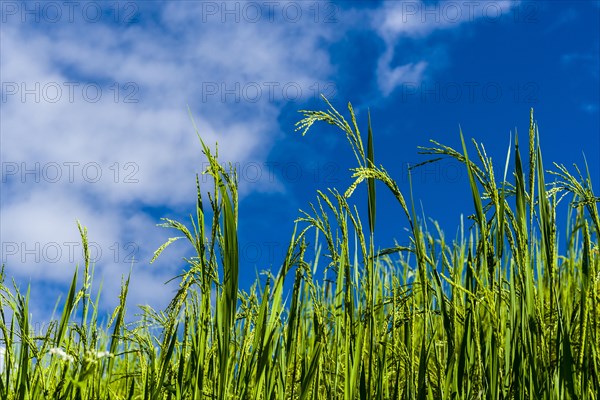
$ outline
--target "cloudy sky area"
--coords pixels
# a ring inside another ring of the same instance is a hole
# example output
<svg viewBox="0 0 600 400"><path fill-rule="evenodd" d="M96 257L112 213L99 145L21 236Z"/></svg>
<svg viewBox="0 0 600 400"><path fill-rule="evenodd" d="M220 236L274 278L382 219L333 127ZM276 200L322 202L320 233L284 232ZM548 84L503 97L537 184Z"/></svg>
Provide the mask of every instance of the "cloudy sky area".
<svg viewBox="0 0 600 400"><path fill-rule="evenodd" d="M316 190L335 186L345 191L353 158L343 136L328 126L317 126L306 138L293 131L299 109L323 109L318 94L324 93L342 113L350 100L358 112L360 126L366 131L366 109L370 108L375 136L376 156L408 194L407 165L425 160L416 150L431 139L459 148L459 124L467 137L483 142L501 174L511 131L526 137L531 106L539 123L545 165L550 168L552 161L583 166L584 151L595 183L600 186L599 91L599 3L590 1L519 2L515 1L382 1L212 2L208 1L38 2L2 1L1 5L0 68L1 91L0 140L2 175L0 198L0 239L6 274L24 288L30 283L34 318L45 319L82 259L76 220L87 226L96 263L96 282L103 281L103 307L116 304L122 275L132 271L129 307L144 303L162 308L172 296L175 284L163 284L186 266L180 259L190 253L184 244L172 246L155 264L148 264L154 250L174 233L155 226L163 216L184 220L194 209L195 175L205 169L201 148L188 113L189 108L204 141L211 146L218 142L221 161L235 161L240 171L240 217L241 285L247 288L261 269L278 268L300 209L308 209ZM462 213L472 213L466 172L449 160L418 172L413 179L417 208L438 221L453 238ZM382 248L406 241L405 222L398 206L381 190L377 235Z"/></svg>

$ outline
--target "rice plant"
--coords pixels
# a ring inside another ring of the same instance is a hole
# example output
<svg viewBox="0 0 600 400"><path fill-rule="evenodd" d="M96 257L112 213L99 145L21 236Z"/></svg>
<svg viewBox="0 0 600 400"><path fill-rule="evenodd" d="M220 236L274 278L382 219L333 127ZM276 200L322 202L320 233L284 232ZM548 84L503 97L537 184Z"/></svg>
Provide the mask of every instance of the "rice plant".
<svg viewBox="0 0 600 400"><path fill-rule="evenodd" d="M465 165L468 175L473 204L468 226L455 239L448 239L435 222L433 232L417 217L411 193L403 193L385 168L376 162L370 115L367 122L366 147L352 106L348 104L348 120L327 101L325 111L304 111L296 129L305 135L315 123L330 123L345 135L357 164L350 172L354 183L342 190L330 188L317 191L315 201L300 212L284 258L277 271L268 271L267 282L256 281L247 291L239 288L238 213L237 175L234 169L220 165L217 153L200 140L212 185L205 199L198 177L196 207L186 224L165 218L160 225L176 233L154 253L153 262L173 241L187 240L194 254L185 260L188 267L177 277L180 287L165 311L143 306L138 322L125 323L129 277L124 277L119 303L105 324L99 323L99 296L92 300L93 275L86 228L79 226L84 252L83 278L77 267L60 313L44 331L34 333L29 319L28 294L7 283L3 268L0 281L0 397L6 399L418 399L596 399L600 388L600 272L598 246L600 219L589 173L555 163L553 172L544 168L538 129L531 112L526 153L522 154L518 135L509 147L502 178L497 176L483 145L473 141L470 148L460 132L462 148L454 149L434 141L419 152L435 157L425 162L436 162L448 156ZM376 190L390 190L410 228L410 245L380 250L373 237L378 214ZM567 218L566 249L559 253L557 221ZM556 216L558 202L570 202L568 216ZM367 195L367 210L357 209L355 199ZM514 169L509 173L510 158L514 156Z"/></svg>

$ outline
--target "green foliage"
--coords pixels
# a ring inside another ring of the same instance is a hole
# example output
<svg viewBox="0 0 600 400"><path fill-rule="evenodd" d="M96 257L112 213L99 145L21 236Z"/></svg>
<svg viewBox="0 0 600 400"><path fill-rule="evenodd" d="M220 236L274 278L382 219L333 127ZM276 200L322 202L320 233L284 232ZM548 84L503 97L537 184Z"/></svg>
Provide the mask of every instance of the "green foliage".
<svg viewBox="0 0 600 400"><path fill-rule="evenodd" d="M436 156L430 163L448 156L466 165L474 207L473 226L449 243L436 223L433 233L417 218L411 192L409 204L388 171L376 165L370 114L367 127L367 152L352 107L349 103L350 123L327 101L327 111L305 111L297 126L305 134L315 122L326 122L343 130L359 165L351 170L353 182L342 194L334 188L319 192L309 211L302 211L277 275L269 273L264 286L258 280L247 292L239 289L238 215L237 178L234 169L226 170L200 138L213 186L205 203L197 176L197 206L189 225L164 218L162 226L179 232L158 248L152 262L173 242L185 238L196 252L180 277L179 289L164 312L144 307L139 322L125 324L129 276L123 282L119 303L105 327L98 326L98 300L91 302L92 275L86 230L78 224L84 249L84 270L81 284L76 270L61 313L44 332L32 332L28 314L28 295L7 287L3 270L0 285L0 344L4 349L4 366L0 373L0 397L4 399L373 399L553 399L558 398L595 399L600 389L600 273L598 247L600 220L589 174L574 176L564 166L555 164L555 182L547 186L537 126L531 112L527 161L522 158L518 135L506 158L503 179L498 185L492 163L483 146L473 142L476 157L471 159L461 131L462 150L458 151L433 141L433 147L421 148L421 153ZM410 245L375 251L376 185L388 188L398 202L410 227ZM572 196L565 252L558 254L556 204L565 196ZM350 199L364 181L368 208L360 212ZM324 255L328 261L323 282L313 278ZM511 152L515 159L512 181L507 180ZM290 294L283 291L286 279L293 280ZM366 213L369 223L365 233L360 217ZM315 254L307 253L309 240L315 244Z"/></svg>

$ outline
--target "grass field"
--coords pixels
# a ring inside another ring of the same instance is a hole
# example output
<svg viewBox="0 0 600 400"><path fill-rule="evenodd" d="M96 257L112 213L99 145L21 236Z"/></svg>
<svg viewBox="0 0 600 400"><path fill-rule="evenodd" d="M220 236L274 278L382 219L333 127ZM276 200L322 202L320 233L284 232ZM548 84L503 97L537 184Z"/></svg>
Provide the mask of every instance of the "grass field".
<svg viewBox="0 0 600 400"><path fill-rule="evenodd" d="M375 161L370 120L359 122L368 128L361 134L352 107L348 105L348 120L328 103L326 111L305 111L296 128L304 134L316 123L334 124L345 134L356 159L351 187L317 192L316 201L300 214L284 260L263 285L258 281L246 292L238 288L238 199L235 173L221 166L212 150L201 141L203 152L210 165L206 172L214 184L207 199L198 185L196 210L186 224L167 219L161 225L178 233L155 252L157 258L174 240L187 240L196 254L187 260L189 268L179 276L179 290L166 310L159 311L146 307L137 323L125 322L129 278L124 276L120 301L107 323L99 324L98 298L92 298L93 266L89 262L87 231L79 226L86 261L75 274L57 317L43 332L33 332L28 311L28 296L10 285L3 272L0 284L2 311L0 326L3 366L0 375L1 399L556 399L597 399L600 392L600 271L598 248L600 220L589 172L556 164L546 174L532 110L526 147L516 138L508 153L502 177L495 176L493 166L482 145L465 143L456 150L435 142L420 152L439 158L450 157L462 163L469 176L474 211L459 237L448 239L435 224L430 232L416 216L411 194L401 192L393 178ZM387 211L376 207L376 189L391 191L410 226L411 245L381 250L372 238L376 223ZM556 219L568 221L563 252L559 253ZM367 193L367 210L357 210L351 200ZM568 215L556 216L557 201L570 202ZM313 278L324 269L326 280ZM363 184L368 190L354 191ZM551 175L553 185L544 183Z"/></svg>

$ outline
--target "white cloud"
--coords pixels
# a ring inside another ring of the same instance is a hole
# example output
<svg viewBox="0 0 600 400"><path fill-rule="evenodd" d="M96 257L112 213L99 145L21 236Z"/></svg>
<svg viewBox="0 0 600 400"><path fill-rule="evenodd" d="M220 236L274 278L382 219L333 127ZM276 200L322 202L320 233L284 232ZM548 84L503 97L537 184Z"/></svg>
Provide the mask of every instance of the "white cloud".
<svg viewBox="0 0 600 400"><path fill-rule="evenodd" d="M422 81L423 75L428 63L425 61L421 61L417 63L412 63L406 64L396 67L390 67L392 53L389 49L378 61L377 70L377 79L380 90L384 96L389 96L394 89L403 84L410 83L418 83Z"/></svg>
<svg viewBox="0 0 600 400"><path fill-rule="evenodd" d="M162 284L183 268L184 246L176 246L150 267L148 263L153 251L173 232L162 231L141 207L177 207L193 204L195 192L194 174L202 168L201 148L188 115L188 104L204 140L211 148L218 140L220 159L240 162L263 161L279 131L277 116L293 89L300 88L300 98L308 98L312 84L325 81L335 71L321 41L335 36L334 26L313 23L308 17L295 23L283 20L235 23L202 16L202 1L162 5L150 14L141 13L133 24L92 23L80 19L39 24L23 23L21 15L9 15L2 27L2 222L0 230L8 275L26 281L68 285L79 257L67 257L72 242L79 243L75 219L89 228L89 237L103 252L96 264L97 282L104 279L104 306L114 305L120 288L120 277L129 271L127 244L134 243L140 263L134 263L130 302L164 307L173 292ZM244 196L255 190L281 190L281 183L268 181L251 184L243 182L240 192ZM43 310L44 295L37 292L32 310ZM58 244L63 256L56 262L54 242ZM206 92L216 87L218 93Z"/></svg>
<svg viewBox="0 0 600 400"><path fill-rule="evenodd" d="M325 9L314 9L314 3L280 2L270 11L263 9L259 21L253 21L252 3L200 2L139 3L143 8L133 22L91 23L76 12L74 22L64 19L55 23L23 23L23 14L3 15L2 32L2 114L1 123L2 195L0 232L8 275L39 286L44 282L57 285L70 283L75 264L61 257L60 262L48 262L41 250L50 243L79 243L75 219L89 228L89 239L98 244L104 257L96 262L96 281L104 280L103 306L115 305L122 277L132 267L127 256L133 242L137 260L132 269L131 304L162 306L172 297L172 287L164 287L162 283L182 269L186 247L177 244L150 267L147 262L156 248L172 233L158 228L143 207L177 209L192 205L195 194L194 174L202 170L201 149L187 112L188 104L205 143L212 146L218 141L221 161L263 162L275 140L281 135L277 119L282 108L293 98L307 99L315 95L314 86L334 80L337 71L328 46L343 38L346 30L370 28L385 41L385 50L379 58L376 74L380 90L387 96L405 81L421 81L429 66L427 58L394 66L395 47L404 38L423 38L437 30L454 28L469 18L429 20L405 8L409 3L421 8L422 3L387 1L375 10L343 10L338 5L337 23L323 23L328 16ZM283 183L266 179L257 183L241 181L240 195L245 196L254 191L284 191ZM21 262L24 242L27 250L39 243L41 262ZM44 292L32 294L32 310L39 314L49 300ZM223 7L241 7L231 15L221 9L207 9L207 4ZM6 245L18 244L15 254L8 256ZM294 7L302 7L301 18L294 19ZM510 6L509 2L496 2L503 10Z"/></svg>
<svg viewBox="0 0 600 400"><path fill-rule="evenodd" d="M385 44L385 50L378 60L377 67L377 77L378 87L384 96L389 96L395 89L404 84L420 84L427 72L428 60L424 59L395 66L394 61L398 44L407 39L418 40L423 39L437 31L454 29L463 24L480 20L494 23L507 16L512 7L518 6L519 2L506 0L498 1L471 2L443 1L433 3L410 1L387 1L379 8L372 12L370 20L372 29L382 38Z"/></svg>

